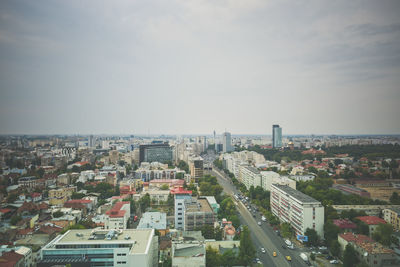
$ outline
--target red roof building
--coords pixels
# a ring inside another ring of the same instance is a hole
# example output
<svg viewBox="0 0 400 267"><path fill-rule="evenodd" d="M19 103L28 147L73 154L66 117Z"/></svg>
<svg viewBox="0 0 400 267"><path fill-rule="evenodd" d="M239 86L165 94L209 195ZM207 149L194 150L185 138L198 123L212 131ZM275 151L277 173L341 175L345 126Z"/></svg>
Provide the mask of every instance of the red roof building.
<svg viewBox="0 0 400 267"><path fill-rule="evenodd" d="M340 228L344 230L353 230L357 228L357 225L349 220L345 219L335 219L337 220L333 220L333 224L334 224Z"/></svg>
<svg viewBox="0 0 400 267"><path fill-rule="evenodd" d="M181 194L187 194L192 195L192 191L190 190L186 190L182 187L176 187L172 189L171 188L170 192L172 195Z"/></svg>
<svg viewBox="0 0 400 267"><path fill-rule="evenodd" d="M361 216L356 218L362 221L368 225L375 225L382 224L386 224L386 222L385 220L380 218L376 216Z"/></svg>
<svg viewBox="0 0 400 267"><path fill-rule="evenodd" d="M105 213L106 214L105 219L105 223L104 225L105 229L126 229L127 223L129 219L130 215L130 202L126 201L120 201L115 204L110 210Z"/></svg>
<svg viewBox="0 0 400 267"><path fill-rule="evenodd" d="M23 266L24 264L24 256L15 252L16 251L12 251L8 252L4 252L0 258L0 266L5 267Z"/></svg>

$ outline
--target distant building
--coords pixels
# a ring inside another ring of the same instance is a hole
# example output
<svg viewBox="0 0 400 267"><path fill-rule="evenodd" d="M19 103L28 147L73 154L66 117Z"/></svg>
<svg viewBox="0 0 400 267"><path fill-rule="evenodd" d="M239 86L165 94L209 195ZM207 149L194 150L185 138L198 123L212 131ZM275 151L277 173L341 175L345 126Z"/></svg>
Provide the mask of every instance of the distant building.
<svg viewBox="0 0 400 267"><path fill-rule="evenodd" d="M174 211L175 219L175 229L182 230L184 229L184 223L185 217L184 213L185 207L185 200L187 200L191 199L192 191L182 189L184 187L180 187L175 190L171 190L171 192L174 196L175 202L175 213Z"/></svg>
<svg viewBox="0 0 400 267"><path fill-rule="evenodd" d="M347 194L351 194L358 195L364 197L370 198L370 193L367 191L361 188L355 187L351 185L343 184L337 184L333 185L334 190L335 189L338 190Z"/></svg>
<svg viewBox="0 0 400 267"><path fill-rule="evenodd" d="M198 179L202 178L204 173L204 162L202 158L200 157L194 157L189 159L189 166L191 177L195 179L195 182L198 182Z"/></svg>
<svg viewBox="0 0 400 267"><path fill-rule="evenodd" d="M352 209L356 211L364 211L367 215L374 216L379 216L384 209L393 209L400 208L400 205L332 205L332 206L338 213L342 213L344 211L349 211Z"/></svg>
<svg viewBox="0 0 400 267"><path fill-rule="evenodd" d="M224 153L233 151L232 142L231 134L229 132L225 132L222 134L223 140L222 144L223 146L223 150L222 150Z"/></svg>
<svg viewBox="0 0 400 267"><path fill-rule="evenodd" d="M200 267L206 267L206 250L204 242L194 241L185 242L179 241L181 242L172 242L172 267L189 267L193 266Z"/></svg>
<svg viewBox="0 0 400 267"><path fill-rule="evenodd" d="M273 148L281 148L282 146L282 128L277 125L273 125L272 128L272 144Z"/></svg>
<svg viewBox="0 0 400 267"><path fill-rule="evenodd" d="M170 144L164 143L166 144L156 144L140 145L139 150L139 163L144 162L154 162L154 161L163 163L167 161L171 161L173 160L173 156L172 149L169 145Z"/></svg>
<svg viewBox="0 0 400 267"><path fill-rule="evenodd" d="M320 202L307 195L288 186L284 185L271 184L271 212L282 221L290 223L295 230L297 234L304 235L307 229L308 228L313 229L317 232L319 236L323 237L324 213L324 208Z"/></svg>
<svg viewBox="0 0 400 267"><path fill-rule="evenodd" d="M137 229L115 230L80 229L78 230L68 230L65 234L58 236L42 248L40 252L40 260L37 266L42 267L58 266L68 264L72 266L114 266L118 267L129 266L157 267L158 263L158 238L155 234L155 229Z"/></svg>

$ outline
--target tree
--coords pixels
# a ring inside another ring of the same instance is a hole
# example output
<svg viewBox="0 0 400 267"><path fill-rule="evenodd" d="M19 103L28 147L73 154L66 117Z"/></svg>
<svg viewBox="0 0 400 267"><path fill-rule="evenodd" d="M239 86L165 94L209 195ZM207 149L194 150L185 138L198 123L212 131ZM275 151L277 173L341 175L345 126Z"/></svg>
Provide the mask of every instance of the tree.
<svg viewBox="0 0 400 267"><path fill-rule="evenodd" d="M304 235L307 236L308 236L308 240L307 245L310 246L314 246L318 245L319 238L317 232L313 229L307 228Z"/></svg>
<svg viewBox="0 0 400 267"><path fill-rule="evenodd" d="M231 267L229 266L234 266L236 262L236 256L235 252L231 249L227 249L229 250L224 251L221 261L221 265Z"/></svg>
<svg viewBox="0 0 400 267"><path fill-rule="evenodd" d="M282 237L287 238L291 237L293 235L293 231L289 223L282 223L280 229L280 230Z"/></svg>
<svg viewBox="0 0 400 267"><path fill-rule="evenodd" d="M376 241L386 246L390 246L391 242L393 231L392 225L388 224L379 224L372 236Z"/></svg>
<svg viewBox="0 0 400 267"><path fill-rule="evenodd" d="M343 266L346 267L352 267L356 265L359 262L357 257L356 256L356 252L352 245L348 244L347 244L344 252L343 261Z"/></svg>
<svg viewBox="0 0 400 267"><path fill-rule="evenodd" d="M43 168L39 168L37 171L38 176L41 178L42 178L45 172L45 171Z"/></svg>
<svg viewBox="0 0 400 267"><path fill-rule="evenodd" d="M22 221L22 217L21 216L17 216L15 215L11 217L10 222L12 225L16 225L21 219Z"/></svg>
<svg viewBox="0 0 400 267"><path fill-rule="evenodd" d="M214 249L210 246L209 245L206 249L206 266L208 267L221 266L221 257L216 249Z"/></svg>
<svg viewBox="0 0 400 267"><path fill-rule="evenodd" d="M166 184L164 184L159 188L162 190L168 190L169 188L170 187Z"/></svg>
<svg viewBox="0 0 400 267"><path fill-rule="evenodd" d="M362 221L358 219L355 219L355 222L357 225L356 233L365 235L369 235L369 228L367 224Z"/></svg>
<svg viewBox="0 0 400 267"><path fill-rule="evenodd" d="M390 200L391 204L396 205L400 205L400 197L397 192L393 192L392 197L391 195Z"/></svg>
<svg viewBox="0 0 400 267"><path fill-rule="evenodd" d="M340 228L336 225L331 222L333 221L329 221L324 224L324 236L327 243L330 244L332 241L337 240L337 237L340 232Z"/></svg>
<svg viewBox="0 0 400 267"><path fill-rule="evenodd" d="M72 199L81 199L86 196L84 195L86 194L81 193L73 192L71 196Z"/></svg>
<svg viewBox="0 0 400 267"><path fill-rule="evenodd" d="M150 196L147 192L139 201L140 207L141 207L141 211L144 212L146 211L147 207L150 207Z"/></svg>
<svg viewBox="0 0 400 267"><path fill-rule="evenodd" d="M330 247L330 251L333 256L339 256L340 254L340 245L338 241L339 240L333 240L330 244L329 249Z"/></svg>
<svg viewBox="0 0 400 267"><path fill-rule="evenodd" d="M57 211L52 214L53 216L53 218L58 218L63 216L64 214L64 213L60 211Z"/></svg>
<svg viewBox="0 0 400 267"><path fill-rule="evenodd" d="M242 264L246 266L251 264L252 260L255 256L256 255L256 251L252 242L249 230L247 226L244 226L242 231L241 232L240 237L240 241L239 258Z"/></svg>
<svg viewBox="0 0 400 267"><path fill-rule="evenodd" d="M199 229L201 232L205 239L214 239L215 235L214 234L214 227L210 225L204 224L206 225L204 225Z"/></svg>

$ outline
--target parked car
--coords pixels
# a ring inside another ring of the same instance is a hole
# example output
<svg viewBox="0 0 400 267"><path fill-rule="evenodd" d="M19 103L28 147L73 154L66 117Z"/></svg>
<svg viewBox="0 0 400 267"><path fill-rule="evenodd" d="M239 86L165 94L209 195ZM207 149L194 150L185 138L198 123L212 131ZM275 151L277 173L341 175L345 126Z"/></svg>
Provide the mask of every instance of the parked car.
<svg viewBox="0 0 400 267"><path fill-rule="evenodd" d="M330 263L333 264L337 264L340 262L337 260L331 260Z"/></svg>
<svg viewBox="0 0 400 267"><path fill-rule="evenodd" d="M266 253L266 252L265 248L261 247L261 249L260 249L262 253Z"/></svg>

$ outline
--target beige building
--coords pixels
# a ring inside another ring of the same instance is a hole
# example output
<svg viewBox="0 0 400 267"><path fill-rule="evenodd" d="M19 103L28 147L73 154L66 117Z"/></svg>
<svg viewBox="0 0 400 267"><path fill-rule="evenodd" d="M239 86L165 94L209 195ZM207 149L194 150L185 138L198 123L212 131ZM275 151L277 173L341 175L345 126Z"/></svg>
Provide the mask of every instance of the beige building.
<svg viewBox="0 0 400 267"><path fill-rule="evenodd" d="M202 178L204 173L204 163L202 158L200 157L189 158L189 166L191 177L195 179L195 182L198 182L198 179Z"/></svg>
<svg viewBox="0 0 400 267"><path fill-rule="evenodd" d="M389 209L385 209L383 210L384 220L388 223L392 225L395 230L400 230L400 208L391 208Z"/></svg>
<svg viewBox="0 0 400 267"><path fill-rule="evenodd" d="M69 186L71 187L66 187L62 188L49 190L49 203L50 205L61 206L71 197L73 192L76 192L77 188L76 186Z"/></svg>

